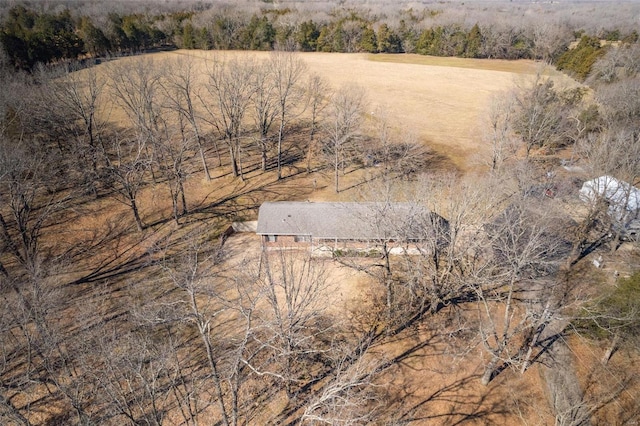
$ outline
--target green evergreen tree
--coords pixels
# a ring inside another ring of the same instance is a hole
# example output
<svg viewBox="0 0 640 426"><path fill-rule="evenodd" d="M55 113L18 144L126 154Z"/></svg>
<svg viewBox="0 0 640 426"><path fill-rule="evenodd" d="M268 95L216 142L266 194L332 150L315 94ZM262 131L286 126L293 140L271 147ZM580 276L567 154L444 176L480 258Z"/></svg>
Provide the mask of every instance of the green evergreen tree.
<svg viewBox="0 0 640 426"><path fill-rule="evenodd" d="M366 26L363 31L361 39L359 45L360 49L366 52L371 53L378 53L378 44L376 34L371 26Z"/></svg>
<svg viewBox="0 0 640 426"><path fill-rule="evenodd" d="M94 25L90 18L86 17L81 18L78 31L84 43L84 46L87 52L95 56L105 55L110 49L110 43L103 31Z"/></svg>
<svg viewBox="0 0 640 426"><path fill-rule="evenodd" d="M444 55L449 56L464 57L467 49L467 34L463 31L456 28L452 28L451 33L446 35L446 41L447 47L443 53Z"/></svg>
<svg viewBox="0 0 640 426"><path fill-rule="evenodd" d="M568 50L559 57L556 65L559 70L564 70L571 74L576 78L583 80L590 74L593 65L601 55L605 53L606 49L600 46L600 40L596 37L591 37L584 34L575 48Z"/></svg>
<svg viewBox="0 0 640 426"><path fill-rule="evenodd" d="M294 39L297 45L299 50L307 52L310 51L316 51L318 44L318 39L320 35L320 31L317 25L312 19L308 21L303 21L296 30L294 34Z"/></svg>
<svg viewBox="0 0 640 426"><path fill-rule="evenodd" d="M342 22L333 23L323 27L320 31L317 43L317 50L325 52L345 52L344 32L342 26Z"/></svg>
<svg viewBox="0 0 640 426"><path fill-rule="evenodd" d="M10 10L0 30L0 41L12 63L18 68L29 69L39 62L45 63L64 58L74 59L84 51L84 45L82 40L76 33L76 29L69 11L65 10L57 15L47 14L39 14L22 6L16 6Z"/></svg>
<svg viewBox="0 0 640 426"><path fill-rule="evenodd" d="M377 36L378 46L377 48L379 52L388 53L398 53L402 52L402 46L400 37L392 30L387 26L389 25L383 23L379 28Z"/></svg>
<svg viewBox="0 0 640 426"><path fill-rule="evenodd" d="M111 46L114 51L121 51L129 49L129 41L122 27L123 23L123 19L119 14L115 13L110 13L108 16L108 21L109 27L106 35L107 35Z"/></svg>
<svg viewBox="0 0 640 426"><path fill-rule="evenodd" d="M422 31L419 36L416 43L416 53L423 55L428 55L432 54L432 46L434 38L434 34L433 29L429 28Z"/></svg>
<svg viewBox="0 0 640 426"><path fill-rule="evenodd" d="M477 23L476 23L469 32L467 36L466 48L464 54L465 57L470 58L479 58L481 55L481 50L483 42L483 39L481 31Z"/></svg>
<svg viewBox="0 0 640 426"><path fill-rule="evenodd" d="M408 25L404 19L402 19L399 26L398 31L398 35L401 49L399 51L410 53L416 52L416 48L419 36L417 32L412 26Z"/></svg>
<svg viewBox="0 0 640 426"><path fill-rule="evenodd" d="M182 49L194 49L196 46L196 42L193 25L189 22L184 25L182 32Z"/></svg>
<svg viewBox="0 0 640 426"><path fill-rule="evenodd" d="M213 49L213 44L210 33L206 27L204 27L196 31L195 38L195 44L197 49L208 50Z"/></svg>
<svg viewBox="0 0 640 426"><path fill-rule="evenodd" d="M266 16L259 17L253 14L248 24L241 33L240 40L241 46L243 49L254 50L271 50L275 41L276 31Z"/></svg>

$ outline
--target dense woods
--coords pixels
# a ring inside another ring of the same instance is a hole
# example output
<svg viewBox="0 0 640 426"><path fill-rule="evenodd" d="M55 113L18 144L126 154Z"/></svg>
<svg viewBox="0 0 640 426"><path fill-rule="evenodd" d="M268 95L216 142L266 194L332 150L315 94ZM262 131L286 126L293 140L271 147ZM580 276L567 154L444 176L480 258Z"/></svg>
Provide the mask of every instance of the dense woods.
<svg viewBox="0 0 640 426"><path fill-rule="evenodd" d="M421 9L367 10L361 5L319 13L262 2L253 10L201 3L145 7L118 3L110 12L85 1L70 9L63 3L6 7L0 34L4 55L0 70L0 308L0 423L9 425L386 424L509 424L534 421L561 425L634 424L640 417L637 368L640 303L638 239L625 233L628 217L613 214L608 200L581 201L577 194L584 179L607 174L637 186L640 181L640 51L637 34L622 18L607 28L567 20L526 26L519 20L499 26L485 19L456 19L440 2ZM356 83L334 88L310 69L297 51L403 53L471 58L534 59L553 64L584 83L566 87L542 73L518 81L511 90L496 94L474 142L483 148L472 169L458 170L381 109L371 111L367 88ZM330 258L315 258L304 250L263 251L235 245L228 226L234 221L253 220L262 201L305 199L318 190L319 181L330 196L376 202L375 226L391 230L368 252L335 251ZM137 54L152 48L268 50L264 55L214 51L206 60L179 52L171 58ZM356 304L338 304L349 273L361 280ZM397 200L412 212L403 224L390 220ZM392 244L416 247L414 256L393 256ZM603 257L615 267L599 268Z"/></svg>
<svg viewBox="0 0 640 426"><path fill-rule="evenodd" d="M553 20L535 19L525 23L516 18L510 23L495 22L496 18L477 5L477 21L470 23L468 17L455 17L445 5L430 5L421 10L399 7L393 11L373 6L332 7L326 4L324 10L313 13L302 4L277 6L266 2L255 10L240 6L232 7L208 3L185 4L183 9L167 4L164 13L151 13L155 8L148 6L142 14L142 6L116 7L112 10L89 8L87 2L70 8L36 7L17 5L5 11L0 34L0 40L11 64L20 69L32 69L36 64L90 57L131 53L162 47L174 47L186 49L247 50L268 50L279 49L328 52L415 53L426 55L503 59L534 59L552 63L581 80L588 75L594 62L613 44L635 44L638 40L638 32L633 23L614 21L610 23L584 22L580 19L562 20L562 11L546 11L558 15ZM512 12L517 15L525 8L516 6ZM498 8L495 13L506 13Z"/></svg>

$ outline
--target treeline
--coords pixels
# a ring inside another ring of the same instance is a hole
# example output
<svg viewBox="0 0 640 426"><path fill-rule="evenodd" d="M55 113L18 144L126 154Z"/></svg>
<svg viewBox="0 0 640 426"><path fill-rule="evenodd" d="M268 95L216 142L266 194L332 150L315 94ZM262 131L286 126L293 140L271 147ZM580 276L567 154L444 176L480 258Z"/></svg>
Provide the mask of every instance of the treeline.
<svg viewBox="0 0 640 426"><path fill-rule="evenodd" d="M596 59L614 43L635 43L639 39L636 30L626 33L618 29L600 30L588 34L583 30L575 30L567 24L514 25L477 22L472 25L463 22L439 23L429 20L440 13L425 9L421 13L411 10L400 14L398 19L387 19L359 10L334 11L325 19L305 19L295 10L286 8L265 10L251 14L232 9L190 10L159 14L106 12L99 17L75 16L67 9L57 13L38 12L23 6L14 6L2 22L0 40L11 64L18 69L32 69L36 63L51 63L62 59L131 53L161 46L169 46L187 49L246 50L269 50L280 48L299 51L393 53L416 53L424 55L503 59L535 59L552 63L579 79L585 79ZM578 38L579 44L572 46Z"/></svg>
<svg viewBox="0 0 640 426"><path fill-rule="evenodd" d="M88 17L73 17L70 10L66 9L58 14L40 13L22 6L16 6L10 10L3 22L0 32L0 40L10 63L18 69L30 70L38 63L50 63L60 60L72 60L86 55L99 56L144 50L159 45L170 42L170 37L158 28L158 24L164 17L149 17L142 15L129 15L123 16L113 13L108 15L102 28L98 26Z"/></svg>

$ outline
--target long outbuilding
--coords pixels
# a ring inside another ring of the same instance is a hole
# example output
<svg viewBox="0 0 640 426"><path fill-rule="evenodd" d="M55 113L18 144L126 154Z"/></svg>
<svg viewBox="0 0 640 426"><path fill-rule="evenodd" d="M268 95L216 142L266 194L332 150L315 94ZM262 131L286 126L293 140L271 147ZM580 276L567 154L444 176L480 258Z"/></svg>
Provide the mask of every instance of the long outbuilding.
<svg viewBox="0 0 640 426"><path fill-rule="evenodd" d="M448 222L444 219L420 205L412 203L368 203L346 202L266 202L260 206L256 233L261 236L264 248L302 248L334 250L339 249L351 249L358 250L374 248L382 245L393 246L415 244L425 240L444 239L448 231Z"/></svg>

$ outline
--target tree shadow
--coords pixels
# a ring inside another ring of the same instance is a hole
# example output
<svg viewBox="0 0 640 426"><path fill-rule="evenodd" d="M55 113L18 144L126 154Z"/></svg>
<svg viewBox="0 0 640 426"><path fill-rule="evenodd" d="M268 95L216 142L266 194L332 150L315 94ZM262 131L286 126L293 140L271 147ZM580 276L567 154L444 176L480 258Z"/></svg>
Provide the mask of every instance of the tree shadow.
<svg viewBox="0 0 640 426"><path fill-rule="evenodd" d="M388 359L377 362L373 368L364 374L375 376L406 364L412 358L426 356L422 352L428 348L434 346L440 337L447 337L439 330L433 329L429 338L425 338L418 330L424 317L434 315L453 304L468 301L476 294L471 292L446 301L442 301L432 306L428 304L407 318L399 324L390 328L384 328L378 329L374 326L360 335L358 340L346 355L340 368L344 368L344 364L352 366L370 355L372 349L386 345L408 345L405 349ZM336 374L338 366L332 362L325 362L317 373L306 383L299 388L295 397L278 417L279 421L284 424L296 424L296 421L286 421L299 413L315 394L322 392L323 387L329 385Z"/></svg>
<svg viewBox="0 0 640 426"><path fill-rule="evenodd" d="M497 417L506 417L513 414L506 403L499 397L496 386L485 388L478 392L473 390L480 379L478 375L468 375L440 387L425 397L421 397L419 401L399 412L396 420L403 423L424 422L432 423L436 421L443 425L457 425L473 421L479 421L485 424L495 423ZM393 400L394 406L402 407L407 399L417 392L409 392L400 399Z"/></svg>

